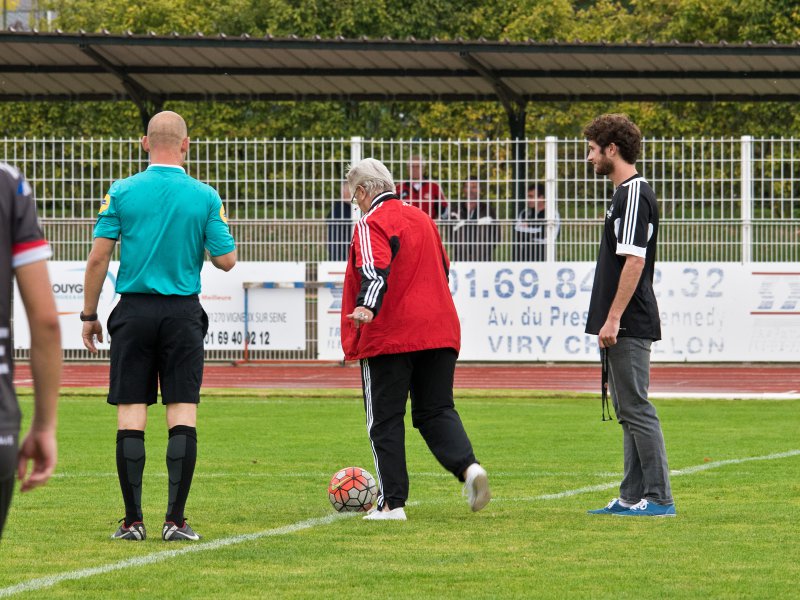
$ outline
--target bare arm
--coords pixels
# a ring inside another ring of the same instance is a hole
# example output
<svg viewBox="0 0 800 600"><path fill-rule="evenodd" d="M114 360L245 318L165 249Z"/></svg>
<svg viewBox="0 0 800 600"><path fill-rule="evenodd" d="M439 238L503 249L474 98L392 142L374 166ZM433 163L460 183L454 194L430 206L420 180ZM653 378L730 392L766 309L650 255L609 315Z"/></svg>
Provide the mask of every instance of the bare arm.
<svg viewBox="0 0 800 600"><path fill-rule="evenodd" d="M617 291L606 320L598 335L599 344L601 348L608 347L616 344L622 314L627 307L639 283L645 264L645 259L637 256L627 255L626 260L621 273Z"/></svg>
<svg viewBox="0 0 800 600"><path fill-rule="evenodd" d="M99 237L94 239L93 246L87 261L84 283L84 305L83 310L84 314L91 314L96 313L100 295L116 241L112 239ZM99 321L83 322L82 337L84 345L91 353L98 353L95 344L95 336L98 342L103 342L103 333L102 326Z"/></svg>
<svg viewBox="0 0 800 600"><path fill-rule="evenodd" d="M210 260L215 267L224 271L230 271L235 266L237 259L237 251L234 249L233 251L219 256L210 256Z"/></svg>
<svg viewBox="0 0 800 600"><path fill-rule="evenodd" d="M38 261L17 268L15 273L20 293L30 324L31 340L30 361L34 384L34 414L30 430L20 445L18 464L18 477L22 483L21 488L23 492L46 483L54 470L57 458L57 451L55 434L57 421L57 407L62 361L61 341L59 320L45 261ZM30 459L34 462L29 478L25 478Z"/></svg>

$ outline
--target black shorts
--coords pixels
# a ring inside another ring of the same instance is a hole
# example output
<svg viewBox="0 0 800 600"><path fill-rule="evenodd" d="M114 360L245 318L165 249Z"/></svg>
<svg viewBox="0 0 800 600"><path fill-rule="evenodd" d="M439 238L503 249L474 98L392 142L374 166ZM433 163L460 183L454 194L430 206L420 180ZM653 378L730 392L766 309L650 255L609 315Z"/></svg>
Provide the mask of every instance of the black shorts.
<svg viewBox="0 0 800 600"><path fill-rule="evenodd" d="M197 296L169 296L150 294L124 294L108 319L107 328L111 343L110 385L108 404L156 404L159 382L163 403L199 403L204 361L204 338L208 329L208 318Z"/></svg>

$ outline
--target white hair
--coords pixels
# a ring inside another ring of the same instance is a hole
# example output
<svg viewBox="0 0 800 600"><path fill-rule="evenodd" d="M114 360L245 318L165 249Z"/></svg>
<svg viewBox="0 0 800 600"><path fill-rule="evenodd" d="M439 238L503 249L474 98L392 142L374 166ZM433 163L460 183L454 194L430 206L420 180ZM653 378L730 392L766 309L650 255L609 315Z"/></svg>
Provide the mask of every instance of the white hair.
<svg viewBox="0 0 800 600"><path fill-rule="evenodd" d="M346 177L347 183L350 189L354 192L357 186L363 187L370 198L374 197L383 192L396 190L392 175L386 166L378 160L371 158L366 158L355 164L350 166L347 172Z"/></svg>

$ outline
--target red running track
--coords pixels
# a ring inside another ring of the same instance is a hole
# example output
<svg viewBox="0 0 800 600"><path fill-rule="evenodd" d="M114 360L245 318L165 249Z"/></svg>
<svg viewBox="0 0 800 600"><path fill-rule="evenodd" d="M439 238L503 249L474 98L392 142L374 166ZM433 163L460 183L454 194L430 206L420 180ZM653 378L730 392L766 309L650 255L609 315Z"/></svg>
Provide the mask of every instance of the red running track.
<svg viewBox="0 0 800 600"><path fill-rule="evenodd" d="M750 365L698 366L656 364L652 367L650 392L662 395L725 394L782 395L800 396L800 364L754 366ZM295 364L254 365L207 365L204 374L204 387L274 388L279 389L306 388L360 388L360 373L356 364L345 366L322 364L299 365ZM598 365L459 365L456 369L455 388L492 389L511 389L599 392L600 370ZM66 363L61 384L66 387L108 387L109 364L80 364ZM18 386L30 386L32 381L28 364L16 365L15 381Z"/></svg>

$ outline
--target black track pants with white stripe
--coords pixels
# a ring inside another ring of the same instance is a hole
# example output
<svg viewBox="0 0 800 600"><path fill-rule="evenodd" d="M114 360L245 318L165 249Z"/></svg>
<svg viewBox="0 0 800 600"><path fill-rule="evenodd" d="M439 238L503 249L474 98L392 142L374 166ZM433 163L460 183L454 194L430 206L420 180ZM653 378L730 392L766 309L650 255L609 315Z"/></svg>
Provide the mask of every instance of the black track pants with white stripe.
<svg viewBox="0 0 800 600"><path fill-rule="evenodd" d="M412 425L419 430L430 450L443 467L461 480L463 471L476 461L472 447L453 402L453 379L457 355L453 349L445 348L405 353L375 356L361 361L367 429L375 461L376 475L379 487L378 506L381 510L386 502L391 509L404 506L408 497L409 483L406 465L404 416L409 392L411 396Z"/></svg>

